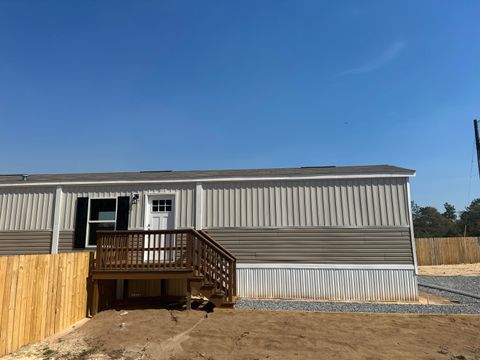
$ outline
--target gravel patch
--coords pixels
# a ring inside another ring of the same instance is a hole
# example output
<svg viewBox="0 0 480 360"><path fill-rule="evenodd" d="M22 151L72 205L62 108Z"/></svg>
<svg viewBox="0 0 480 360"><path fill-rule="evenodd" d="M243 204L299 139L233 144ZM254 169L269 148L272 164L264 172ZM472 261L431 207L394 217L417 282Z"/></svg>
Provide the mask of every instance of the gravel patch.
<svg viewBox="0 0 480 360"><path fill-rule="evenodd" d="M439 276L419 276L418 281L420 290L436 295L443 296L455 303L451 304L434 305L430 304L404 304L339 302L288 300L268 300L238 299L235 307L239 309L293 311L336 312L358 312L381 313L428 314L480 314L480 300L473 298L452 293L433 289L421 286L420 284L433 285L445 287L475 294L480 294L480 277L463 277L457 276L451 277Z"/></svg>
<svg viewBox="0 0 480 360"><path fill-rule="evenodd" d="M427 288L422 286L422 284L429 285L438 286L460 291L480 296L480 276L471 276L467 277L463 276L418 276L418 283L420 288L427 291ZM463 303L479 302L480 300L474 298L457 295L453 293L448 293L452 295L446 297L453 296L453 300L459 301ZM428 289L429 293L432 290Z"/></svg>
<svg viewBox="0 0 480 360"><path fill-rule="evenodd" d="M283 300L261 300L239 299L234 307L240 309L263 310L296 311L333 312L355 312L378 313L393 313L416 314L480 314L480 304L465 304L443 305L409 304L369 303L353 303L331 302L309 301Z"/></svg>

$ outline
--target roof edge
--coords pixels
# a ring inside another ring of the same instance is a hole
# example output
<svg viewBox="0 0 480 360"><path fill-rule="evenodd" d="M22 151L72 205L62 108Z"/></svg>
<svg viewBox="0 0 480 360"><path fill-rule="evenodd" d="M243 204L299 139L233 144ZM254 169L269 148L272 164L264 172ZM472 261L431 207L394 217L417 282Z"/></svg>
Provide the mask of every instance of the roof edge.
<svg viewBox="0 0 480 360"><path fill-rule="evenodd" d="M21 182L0 184L0 187L18 187L41 186L49 187L50 186L76 186L113 185L140 184L163 184L188 183L230 182L253 181L278 181L301 180L316 180L339 179L354 179L377 178L406 178L416 176L416 172L412 170L410 173L401 173L393 174L389 173L367 174L340 174L336 175L330 174L306 176L280 176L236 177L210 177L186 179L129 180L112 180L90 181L63 181L41 182Z"/></svg>

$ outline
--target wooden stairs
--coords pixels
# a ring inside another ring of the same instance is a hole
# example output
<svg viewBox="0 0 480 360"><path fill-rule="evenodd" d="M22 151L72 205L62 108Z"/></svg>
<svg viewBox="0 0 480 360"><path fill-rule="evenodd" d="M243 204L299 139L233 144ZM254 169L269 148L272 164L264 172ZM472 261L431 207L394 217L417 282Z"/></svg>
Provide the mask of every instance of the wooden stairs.
<svg viewBox="0 0 480 360"><path fill-rule="evenodd" d="M236 302L236 296L234 296L230 299L227 295L225 291L218 288L211 283L205 280L202 276L198 276L188 280L188 284L187 286L190 290L191 296L199 296L204 298L211 302L215 307L233 308ZM189 299L187 299L187 309L188 307L188 303Z"/></svg>

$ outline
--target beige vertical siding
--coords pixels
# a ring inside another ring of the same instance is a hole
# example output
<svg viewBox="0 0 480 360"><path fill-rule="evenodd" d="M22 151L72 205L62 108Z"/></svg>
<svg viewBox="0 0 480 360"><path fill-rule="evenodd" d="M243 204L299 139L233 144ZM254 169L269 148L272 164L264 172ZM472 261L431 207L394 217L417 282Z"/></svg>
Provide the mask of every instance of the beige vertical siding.
<svg viewBox="0 0 480 360"><path fill-rule="evenodd" d="M131 196L138 193L140 196L136 204L132 204L129 218L129 229L143 229L144 223L144 194L157 194L167 193L176 195L176 210L175 219L177 228L194 227L194 202L195 198L194 194L195 188L195 184L179 184L177 185L139 185L117 186L74 187L64 187L63 204L62 202L60 230L74 230L76 203L77 197L104 198L115 198L119 196Z"/></svg>
<svg viewBox="0 0 480 360"><path fill-rule="evenodd" d="M208 228L243 227L279 227L302 226L342 226L353 227L386 226L408 226L408 210L406 178L374 178L372 179L353 179L294 181L227 183L214 183L204 184L203 227Z"/></svg>
<svg viewBox="0 0 480 360"><path fill-rule="evenodd" d="M374 178L372 179L341 179L301 181L239 182L204 183L203 206L203 227L208 228L248 227L252 228L293 227L408 227L408 212L406 178ZM91 186L64 186L61 212L60 231L74 231L76 199L82 197L98 198L140 195L137 203L132 205L129 220L129 229L142 229L144 222L144 194L167 193L176 195L176 227L194 227L195 211L195 184L131 184L133 185ZM51 230L55 192L53 187L34 187L18 189L0 189L0 231L25 230Z"/></svg>
<svg viewBox="0 0 480 360"><path fill-rule="evenodd" d="M42 188L36 187L34 188L8 189L0 188L0 231L27 230L52 230L52 222L55 188Z"/></svg>

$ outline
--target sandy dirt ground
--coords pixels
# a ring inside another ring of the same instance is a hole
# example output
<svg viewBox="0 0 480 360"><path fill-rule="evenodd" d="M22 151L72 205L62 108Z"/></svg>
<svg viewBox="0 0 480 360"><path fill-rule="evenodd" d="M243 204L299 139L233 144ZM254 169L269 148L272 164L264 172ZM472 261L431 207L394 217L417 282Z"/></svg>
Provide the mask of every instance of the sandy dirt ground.
<svg viewBox="0 0 480 360"><path fill-rule="evenodd" d="M447 265L425 266L420 266L418 267L420 275L441 276L480 276L480 263L473 264L463 264Z"/></svg>
<svg viewBox="0 0 480 360"><path fill-rule="evenodd" d="M451 301L447 298L440 296L436 295L423 291L419 290L419 298L418 302L421 304L427 304L431 305L432 304L436 305L443 304L451 304Z"/></svg>
<svg viewBox="0 0 480 360"><path fill-rule="evenodd" d="M125 312L112 310L102 312L82 326L66 335L27 346L3 359L162 359L175 360L198 359L403 359L421 359L480 360L480 316L452 316L321 313L250 311L220 309L208 314L201 311L171 311L163 309L144 309Z"/></svg>

